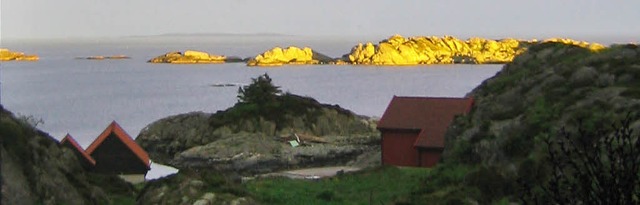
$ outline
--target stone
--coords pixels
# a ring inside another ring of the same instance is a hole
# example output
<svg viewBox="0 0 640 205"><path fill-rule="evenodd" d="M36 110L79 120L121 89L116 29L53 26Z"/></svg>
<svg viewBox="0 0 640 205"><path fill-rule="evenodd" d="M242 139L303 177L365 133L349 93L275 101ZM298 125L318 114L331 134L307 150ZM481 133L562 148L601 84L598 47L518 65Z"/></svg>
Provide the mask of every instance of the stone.
<svg viewBox="0 0 640 205"><path fill-rule="evenodd" d="M193 203L193 205L209 205L211 204L208 200L202 199L200 199Z"/></svg>
<svg viewBox="0 0 640 205"><path fill-rule="evenodd" d="M21 52L12 51L8 49L4 48L0 48L0 61L36 61L40 58L36 55L27 55Z"/></svg>
<svg viewBox="0 0 640 205"><path fill-rule="evenodd" d="M188 50L184 52L170 52L152 59L147 62L152 63L161 63L182 64L211 64L226 63L227 57L225 56L209 54L209 53L198 51ZM235 58L231 60L236 63L237 59Z"/></svg>
<svg viewBox="0 0 640 205"><path fill-rule="evenodd" d="M346 63L366 65L394 65L444 64L461 63L476 63L480 64L497 63L508 63L513 61L514 57L524 52L529 45L542 43L535 39L528 41L509 38L498 40L494 40L474 37L465 41L451 36L438 37L434 36L427 37L421 36L405 38L399 35L395 35L381 41L376 46L370 42L364 44L360 43L352 48L351 52L342 59ZM601 44L558 38L551 38L541 42L557 42L574 45L587 48L593 51L597 51L605 48Z"/></svg>
<svg viewBox="0 0 640 205"><path fill-rule="evenodd" d="M202 197L202 199L204 199L210 202L214 202L216 197L216 194L214 193L208 192L210 193L205 193Z"/></svg>
<svg viewBox="0 0 640 205"><path fill-rule="evenodd" d="M324 62L316 58L316 53L312 49L307 47L301 48L290 46L292 47L284 48L276 47L263 53L258 55L252 59L250 59L247 63L248 66L281 66L287 64L294 64L298 65L311 64L319 64Z"/></svg>

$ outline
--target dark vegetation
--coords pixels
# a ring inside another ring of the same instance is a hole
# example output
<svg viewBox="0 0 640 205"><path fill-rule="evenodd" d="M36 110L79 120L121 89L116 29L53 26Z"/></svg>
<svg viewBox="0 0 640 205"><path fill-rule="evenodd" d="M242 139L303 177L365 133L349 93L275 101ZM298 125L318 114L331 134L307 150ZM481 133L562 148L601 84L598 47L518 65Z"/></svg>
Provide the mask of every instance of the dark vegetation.
<svg viewBox="0 0 640 205"><path fill-rule="evenodd" d="M388 204L392 202L403 202L407 200L405 197L418 187L421 181L430 174L430 170L422 168L407 168L387 167L385 166L361 171L354 173L346 173L332 178L320 179L315 181L283 178L274 178L260 179L249 182L246 186L248 190L256 199L265 204L367 204Z"/></svg>
<svg viewBox="0 0 640 205"><path fill-rule="evenodd" d="M574 132L561 129L556 138L546 138L544 142L548 151L546 158L548 165L544 169L529 167L526 174L522 174L524 179L532 177L525 175L534 174L538 172L548 172L549 178L546 182L540 184L529 181L520 180L520 186L524 189L520 199L526 204L640 204L640 141L637 134L630 126L631 120L627 117L618 124L614 124L609 128L600 128L593 131L588 131L580 127Z"/></svg>
<svg viewBox="0 0 640 205"><path fill-rule="evenodd" d="M239 88L238 95L238 101L233 107L223 111L218 112L210 118L210 123L213 128L217 128L223 126L233 126L238 124L238 122L251 121L258 121L261 119L275 123L275 130L279 131L285 128L292 127L292 121L296 118L302 118L305 127L310 127L317 122L318 117L322 114L322 107L330 107L342 114L347 115L353 115L350 111L343 109L338 106L331 106L322 104L310 97L304 97L288 93L283 93L279 88L272 83L272 80L267 73L256 78L252 78L252 84Z"/></svg>
<svg viewBox="0 0 640 205"><path fill-rule="evenodd" d="M227 201L241 197L247 197L249 194L241 184L239 177L221 173L213 170L199 169L181 169L178 173L158 179L147 182L147 185L142 189L141 193L138 197L139 204L192 204L206 193L215 193L216 197L216 201Z"/></svg>
<svg viewBox="0 0 640 205"><path fill-rule="evenodd" d="M637 186L618 184L622 180L633 181L638 179L638 170L630 164L640 164L639 158L633 158L629 152L618 156L624 146L637 147L637 136L617 138L610 138L623 130L620 125L608 129L611 122L621 122L626 116L630 126L637 129L640 121L638 94L640 75L640 49L635 45L618 45L596 52L584 48L556 43L545 43L531 46L528 51L518 56L495 76L485 81L469 94L477 101L470 115L457 118L446 135L447 141L443 161L417 191L412 194L411 203L424 204L428 200L443 204L475 203L484 204L507 204L511 202L521 202L520 198L526 194L523 184L531 188L526 202L539 202L543 204L580 204L582 199L585 204L599 204L597 197L616 197L616 186L624 187L627 195L631 192L632 197L621 197L637 204L638 196ZM617 201L612 204L625 204L629 201ZM610 198L600 204L611 204ZM623 159L626 165L616 163ZM572 148L571 143L579 145ZM588 160L588 164L579 164Z"/></svg>
<svg viewBox="0 0 640 205"><path fill-rule="evenodd" d="M69 150L61 146L52 137L36 128L36 126L44 122L31 116L16 116L0 107L0 170L0 184L3 190L0 194L0 203L15 204L135 204L134 198L137 193L135 187L114 175L101 175L85 172L75 155Z"/></svg>

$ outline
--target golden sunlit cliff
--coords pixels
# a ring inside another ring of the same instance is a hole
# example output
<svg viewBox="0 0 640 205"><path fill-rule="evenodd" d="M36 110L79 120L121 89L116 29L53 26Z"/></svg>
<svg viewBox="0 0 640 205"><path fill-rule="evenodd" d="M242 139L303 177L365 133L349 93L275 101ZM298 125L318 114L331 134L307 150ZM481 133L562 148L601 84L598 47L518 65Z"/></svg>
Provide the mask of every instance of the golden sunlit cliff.
<svg viewBox="0 0 640 205"><path fill-rule="evenodd" d="M290 46L292 47L284 48L276 47L263 53L258 55L254 58L250 59L247 63L248 66L279 66L287 64L318 64L327 63L333 60L332 59L322 54L316 53L312 49L307 47L301 48Z"/></svg>
<svg viewBox="0 0 640 205"><path fill-rule="evenodd" d="M7 49L3 48L0 48L0 61L14 61L12 60L19 61L35 61L39 60L39 57L36 55L25 55L24 53L20 52L11 51Z"/></svg>
<svg viewBox="0 0 640 205"><path fill-rule="evenodd" d="M223 63L227 60L227 56L213 55L205 52L188 50L183 53L181 52L170 52L164 55L159 56L148 61L150 63L162 63L183 64L206 64L219 63Z"/></svg>
<svg viewBox="0 0 640 205"><path fill-rule="evenodd" d="M387 39L383 40L377 46L371 43L359 44L352 49L350 54L346 55L345 60L353 64L374 65L407 65L430 64L474 63L482 64L495 63L507 63L512 61L515 56L525 51L527 46L538 42L536 41L526 41L509 38L500 40L495 40L480 38L471 38L465 41L451 36L437 37L433 36L429 37L412 37L406 38L399 35L395 35ZM542 42L560 42L596 50L604 48L602 45L595 43L590 43L566 39L553 38Z"/></svg>

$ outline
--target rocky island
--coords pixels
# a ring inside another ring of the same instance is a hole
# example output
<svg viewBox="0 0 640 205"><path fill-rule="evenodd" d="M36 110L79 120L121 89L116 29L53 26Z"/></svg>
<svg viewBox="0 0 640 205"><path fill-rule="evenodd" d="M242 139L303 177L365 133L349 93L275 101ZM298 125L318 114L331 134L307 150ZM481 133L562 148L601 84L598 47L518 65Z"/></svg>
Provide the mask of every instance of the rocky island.
<svg viewBox="0 0 640 205"><path fill-rule="evenodd" d="M359 44L352 49L351 52L343 57L343 61L353 64L364 65L388 65L392 66L401 65L438 64L466 63L479 64L488 64L492 63L499 64L511 62L516 56L523 52L531 45L541 43L536 40L527 41L509 38L500 40L495 40L480 38L471 38L465 41L451 36L438 37L434 36L428 37L419 36L406 38L399 35L395 35L382 41L375 45L371 43ZM585 47L594 50L602 49L604 46L594 43L581 42L569 39L553 38L542 42L557 42Z"/></svg>
<svg viewBox="0 0 640 205"><path fill-rule="evenodd" d="M8 49L2 48L0 48L0 61L36 61L40 58L36 55L27 55L21 52L12 51Z"/></svg>
<svg viewBox="0 0 640 205"><path fill-rule="evenodd" d="M170 52L152 59L147 62L152 63L160 63L183 64L216 64L228 62L242 62L243 59L235 57L230 57L210 54L205 52L189 50L182 52Z"/></svg>
<svg viewBox="0 0 640 205"><path fill-rule="evenodd" d="M180 168L205 168L251 176L252 174L266 173L280 170L313 166L342 165L355 160L360 155L373 150L379 139L379 135L375 128L375 121L355 114L338 106L322 104L311 98L281 92L270 84L271 80L267 74L254 80L253 84L242 87L238 103L229 109L212 114L197 112L168 117L157 121L144 128L136 140L149 154L154 161Z"/></svg>
<svg viewBox="0 0 640 205"><path fill-rule="evenodd" d="M75 59L84 60L115 60L132 59L128 56L124 55L114 55L110 56L94 56L82 57L78 57Z"/></svg>
<svg viewBox="0 0 640 205"><path fill-rule="evenodd" d="M276 47L263 53L258 55L247 62L247 66L280 66L288 64L300 65L317 64L324 64L329 63L333 61L333 59L325 55L318 53L307 47L301 48L291 46L293 47L284 48Z"/></svg>

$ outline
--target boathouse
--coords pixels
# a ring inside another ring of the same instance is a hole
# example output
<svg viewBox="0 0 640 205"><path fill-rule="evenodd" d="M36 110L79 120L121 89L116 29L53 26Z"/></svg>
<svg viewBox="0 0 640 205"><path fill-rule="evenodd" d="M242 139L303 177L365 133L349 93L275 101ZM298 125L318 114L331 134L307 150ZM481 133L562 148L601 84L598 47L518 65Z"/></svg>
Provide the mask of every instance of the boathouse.
<svg viewBox="0 0 640 205"><path fill-rule="evenodd" d="M85 152L95 160L95 165L92 171L97 173L110 174L114 174L118 175L126 181L133 183L144 182L146 174L150 168L150 160L148 154L121 128L114 120L91 144Z"/></svg>
<svg viewBox="0 0 640 205"><path fill-rule="evenodd" d="M394 96L384 113L377 126L382 136L381 144L382 156L382 164L387 165L425 167L431 167L437 164L444 149L444 136L449 126L452 122L455 116L470 112L473 102L473 98L451 98L429 97L402 97Z"/></svg>
<svg viewBox="0 0 640 205"><path fill-rule="evenodd" d="M92 170L96 163L96 161L89 155L85 152L85 151L70 134L68 134L60 141L60 145L67 148L71 149L78 158L80 161L81 166L86 170Z"/></svg>

